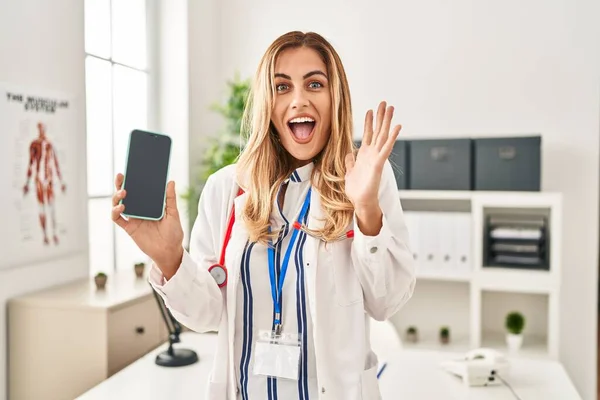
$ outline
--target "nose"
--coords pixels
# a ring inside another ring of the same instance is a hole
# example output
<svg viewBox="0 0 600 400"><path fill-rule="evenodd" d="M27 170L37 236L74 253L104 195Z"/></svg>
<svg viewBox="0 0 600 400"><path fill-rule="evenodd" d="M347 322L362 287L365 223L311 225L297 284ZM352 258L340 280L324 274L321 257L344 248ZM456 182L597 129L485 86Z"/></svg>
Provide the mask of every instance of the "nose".
<svg viewBox="0 0 600 400"><path fill-rule="evenodd" d="M309 103L308 97L306 95L305 91L301 89L297 90L295 90L294 93L291 105L293 109L297 109L305 107L308 107Z"/></svg>

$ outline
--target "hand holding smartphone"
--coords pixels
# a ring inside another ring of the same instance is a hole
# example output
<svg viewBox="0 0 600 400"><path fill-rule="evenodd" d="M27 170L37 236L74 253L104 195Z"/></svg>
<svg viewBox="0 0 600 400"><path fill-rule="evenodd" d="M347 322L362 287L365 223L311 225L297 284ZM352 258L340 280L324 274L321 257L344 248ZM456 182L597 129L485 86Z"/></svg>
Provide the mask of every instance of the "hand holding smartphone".
<svg viewBox="0 0 600 400"><path fill-rule="evenodd" d="M125 175L118 174L115 181L117 191L113 197L112 219L129 234L141 250L156 262L168 279L175 272L181 261L183 254L183 232L177 208L174 182L168 182L168 176L172 141L167 135L135 129L130 135L126 164Z"/></svg>

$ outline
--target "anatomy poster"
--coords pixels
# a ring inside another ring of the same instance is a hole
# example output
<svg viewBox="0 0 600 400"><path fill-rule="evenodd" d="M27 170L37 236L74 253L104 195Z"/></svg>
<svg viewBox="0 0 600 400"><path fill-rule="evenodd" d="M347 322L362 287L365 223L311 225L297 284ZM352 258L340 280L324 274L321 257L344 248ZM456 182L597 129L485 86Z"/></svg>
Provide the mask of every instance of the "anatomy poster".
<svg viewBox="0 0 600 400"><path fill-rule="evenodd" d="M2 218L0 225L0 268L9 268L49 260L66 254L85 249L86 232L81 232L85 227L85 212L81 212L81 191L78 186L80 174L86 170L76 163L86 159L78 153L84 132L77 132L78 118L73 98L67 95L0 84L0 183Z"/></svg>

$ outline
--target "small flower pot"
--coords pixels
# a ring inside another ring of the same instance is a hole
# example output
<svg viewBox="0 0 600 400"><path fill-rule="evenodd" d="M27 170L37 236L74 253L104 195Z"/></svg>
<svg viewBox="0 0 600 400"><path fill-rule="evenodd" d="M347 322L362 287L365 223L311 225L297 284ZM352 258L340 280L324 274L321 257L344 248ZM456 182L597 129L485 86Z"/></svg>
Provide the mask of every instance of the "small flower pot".
<svg viewBox="0 0 600 400"><path fill-rule="evenodd" d="M444 344L448 344L450 341L450 330L447 328L440 330L440 333L439 338L441 343Z"/></svg>
<svg viewBox="0 0 600 400"><path fill-rule="evenodd" d="M102 275L100 276L95 276L94 281L95 279L95 284L98 290L104 290L106 285L107 280L107 276L106 275Z"/></svg>
<svg viewBox="0 0 600 400"><path fill-rule="evenodd" d="M507 333L506 336L506 341L509 351L509 352L514 353L518 352L521 349L523 340L523 335L521 334L517 334Z"/></svg>
<svg viewBox="0 0 600 400"><path fill-rule="evenodd" d="M143 263L139 263L141 264L135 264L134 268L136 277L141 278L144 276L145 264Z"/></svg>
<svg viewBox="0 0 600 400"><path fill-rule="evenodd" d="M418 341L418 334L415 332L409 332L406 334L406 338L407 342L413 343L417 343Z"/></svg>

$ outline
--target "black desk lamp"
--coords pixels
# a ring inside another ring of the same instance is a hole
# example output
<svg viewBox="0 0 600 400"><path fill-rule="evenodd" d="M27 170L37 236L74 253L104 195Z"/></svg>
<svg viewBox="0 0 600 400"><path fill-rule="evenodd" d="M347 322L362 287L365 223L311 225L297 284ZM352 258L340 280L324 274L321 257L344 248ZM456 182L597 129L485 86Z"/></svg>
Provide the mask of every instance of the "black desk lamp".
<svg viewBox="0 0 600 400"><path fill-rule="evenodd" d="M155 361L157 365L168 367L175 367L191 365L198 361L198 356L193 350L180 348L176 349L172 347L174 343L180 343L181 326L175 318L174 318L158 293L152 288L153 293L155 297L168 330L169 334L169 348L165 351L157 355Z"/></svg>

